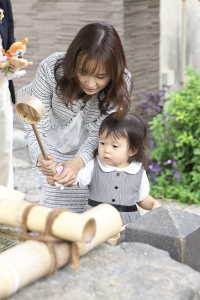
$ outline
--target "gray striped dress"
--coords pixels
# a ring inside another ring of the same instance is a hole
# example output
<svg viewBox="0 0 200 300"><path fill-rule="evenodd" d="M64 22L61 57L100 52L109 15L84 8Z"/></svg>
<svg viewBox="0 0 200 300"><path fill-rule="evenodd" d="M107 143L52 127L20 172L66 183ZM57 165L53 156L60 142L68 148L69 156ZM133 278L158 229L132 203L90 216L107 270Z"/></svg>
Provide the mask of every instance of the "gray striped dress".
<svg viewBox="0 0 200 300"><path fill-rule="evenodd" d="M134 211L125 212L119 208L122 206L130 207L136 204L139 200L139 194L144 170L142 166L136 174L132 174L122 171L114 170L110 172L104 172L101 168L96 158L94 158L94 166L92 174L91 181L88 186L89 190L89 199L96 201L100 204L101 203L105 203L119 206L118 210L122 219L122 226L132 222L140 217L140 213L138 210ZM89 210L94 207L88 204L85 205L84 211Z"/></svg>
<svg viewBox="0 0 200 300"><path fill-rule="evenodd" d="M92 97L84 106L84 99L74 100L72 110L68 109L63 103L56 93L56 82L54 74L54 67L58 59L63 58L66 53L56 53L43 60L40 64L33 82L19 90L17 96L18 103L22 96L26 95L30 95L37 98L45 105L46 111L45 115L37 125L46 153L54 155L55 159L55 163L66 161L71 159L76 156L80 156L83 160L85 165L91 159L93 158L93 151L98 147L98 133L100 125L105 116L101 116L98 106L98 93L92 96ZM42 174L36 166L38 156L41 152L33 131L32 126L24 121L20 117L20 121L25 130L25 134L26 144L29 148L30 153L33 161L33 168L36 169L42 184L41 205L52 208L61 207L66 207L72 211L78 213L82 212L85 205L88 199L88 191L87 187L83 188L73 187L68 187L61 190L56 190L56 188L49 185L46 180L46 176ZM79 111L83 111L82 128L89 130L89 136L78 150L67 153L61 153L47 142L48 130L56 128L64 128L70 124L77 115ZM126 71L125 76L128 85L130 83L130 72ZM63 69L59 68L58 76L62 77L64 72ZM111 109L109 113L114 112Z"/></svg>

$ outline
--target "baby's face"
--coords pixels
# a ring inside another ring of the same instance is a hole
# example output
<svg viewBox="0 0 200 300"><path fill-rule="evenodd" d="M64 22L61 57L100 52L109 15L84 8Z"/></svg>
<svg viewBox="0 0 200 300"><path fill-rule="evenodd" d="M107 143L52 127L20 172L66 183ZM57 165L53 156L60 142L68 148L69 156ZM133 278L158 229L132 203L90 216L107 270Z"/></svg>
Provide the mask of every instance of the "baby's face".
<svg viewBox="0 0 200 300"><path fill-rule="evenodd" d="M114 166L118 168L124 168L128 166L129 165L128 158L133 155L133 151L129 149L129 147L127 138L122 137L118 138L112 135L110 135L106 137L107 132L105 130L100 136L98 149L98 153L101 160L103 162L108 165Z"/></svg>

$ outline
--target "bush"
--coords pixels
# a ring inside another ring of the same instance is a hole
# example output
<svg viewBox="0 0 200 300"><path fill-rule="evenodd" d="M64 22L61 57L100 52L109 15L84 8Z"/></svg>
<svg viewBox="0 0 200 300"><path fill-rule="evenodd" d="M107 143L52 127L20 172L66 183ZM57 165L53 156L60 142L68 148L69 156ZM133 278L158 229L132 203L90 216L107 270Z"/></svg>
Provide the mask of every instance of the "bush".
<svg viewBox="0 0 200 300"><path fill-rule="evenodd" d="M162 113L154 117L152 121L149 121L151 133L155 143L155 147L151 151L151 163L149 166L148 172L151 176L150 182L151 184L151 195L156 198L171 199L176 199L183 203L191 203L200 204L200 75L197 74L195 70L191 68L187 68L187 74L189 77L184 87L178 91L171 94Z"/></svg>

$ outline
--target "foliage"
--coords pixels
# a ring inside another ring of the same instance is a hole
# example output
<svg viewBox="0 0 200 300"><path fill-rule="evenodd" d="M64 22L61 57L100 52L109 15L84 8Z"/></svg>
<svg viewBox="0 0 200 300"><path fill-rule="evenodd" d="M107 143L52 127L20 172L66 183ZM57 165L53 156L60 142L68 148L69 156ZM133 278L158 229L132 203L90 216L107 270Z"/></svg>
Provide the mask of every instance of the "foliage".
<svg viewBox="0 0 200 300"><path fill-rule="evenodd" d="M200 117L200 75L197 74L195 70L191 68L187 68L187 74L189 77L184 87L178 91L171 94L161 114L157 114L150 123L151 134L155 142L155 146L151 151L151 162L149 166L148 172L151 177L151 195L156 198L171 199L176 199L183 203L191 203L200 204Z"/></svg>
<svg viewBox="0 0 200 300"><path fill-rule="evenodd" d="M148 108L152 110L157 114L162 113L163 109L164 102L166 101L165 97L163 100L164 94L165 96L165 92L164 90L160 90L156 95L149 94L143 93L145 92L140 92L140 94L147 98L147 102L144 102L139 105L138 106L145 109Z"/></svg>
<svg viewBox="0 0 200 300"><path fill-rule="evenodd" d="M142 117L148 122L153 119L153 117L157 115L158 114L162 113L164 105L167 100L165 97L165 91L163 90L159 90L157 94L154 95L150 93L151 94L147 94L143 92L140 92L141 95L145 98L146 98L146 101L138 105L139 111Z"/></svg>

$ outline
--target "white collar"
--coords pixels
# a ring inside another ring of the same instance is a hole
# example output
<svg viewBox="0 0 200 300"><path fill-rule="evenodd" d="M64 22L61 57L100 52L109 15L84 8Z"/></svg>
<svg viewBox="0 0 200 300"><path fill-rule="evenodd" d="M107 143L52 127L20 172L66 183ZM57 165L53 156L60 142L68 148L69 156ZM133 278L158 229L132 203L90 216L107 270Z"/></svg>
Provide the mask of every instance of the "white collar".
<svg viewBox="0 0 200 300"><path fill-rule="evenodd" d="M117 171L121 172L123 171L129 174L135 174L141 169L142 163L136 162L132 162L128 167L122 168L117 168L113 166L108 165L101 161L98 155L97 156L97 160L100 167L104 172L108 172Z"/></svg>

